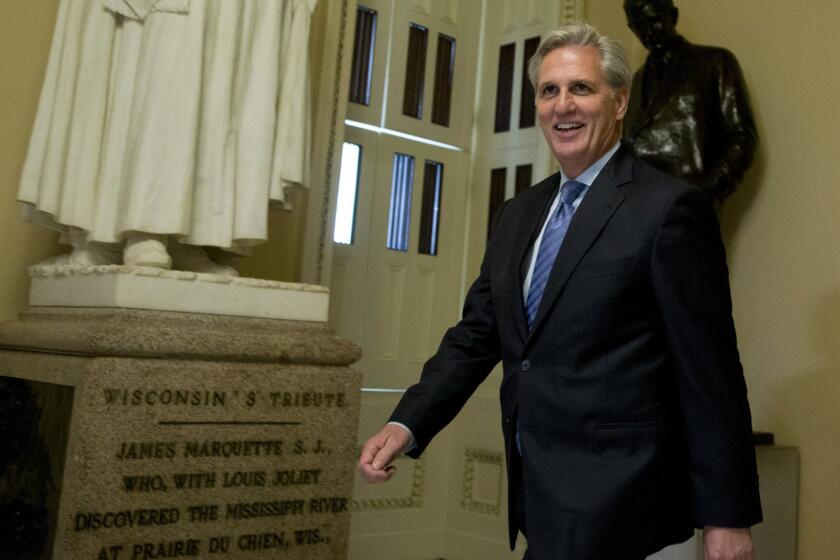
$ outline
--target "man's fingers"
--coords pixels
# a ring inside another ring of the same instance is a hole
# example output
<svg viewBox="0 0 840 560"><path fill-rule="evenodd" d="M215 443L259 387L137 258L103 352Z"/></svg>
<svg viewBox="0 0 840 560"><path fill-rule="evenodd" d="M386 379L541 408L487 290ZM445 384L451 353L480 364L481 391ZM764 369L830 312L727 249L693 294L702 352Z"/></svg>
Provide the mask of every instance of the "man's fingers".
<svg viewBox="0 0 840 560"><path fill-rule="evenodd" d="M396 471L396 467L392 466L389 466L384 469L375 470L369 465L360 465L360 472L364 480L368 483L379 483L389 481Z"/></svg>
<svg viewBox="0 0 840 560"><path fill-rule="evenodd" d="M369 483L378 483L387 481L393 476L397 469L393 465L387 464L384 468L375 466L377 460L366 461L360 458L359 469L364 480Z"/></svg>
<svg viewBox="0 0 840 560"><path fill-rule="evenodd" d="M408 435L404 429L388 425L365 443L360 454L359 465L360 472L365 481L373 483L388 481L397 470L391 464L397 456L403 452L408 444Z"/></svg>
<svg viewBox="0 0 840 560"><path fill-rule="evenodd" d="M400 443L395 440L395 438L388 436L382 447L377 453L372 462L373 468L377 470L385 468L392 463L396 456L400 454L402 451Z"/></svg>
<svg viewBox="0 0 840 560"><path fill-rule="evenodd" d="M376 455L381 448L381 444L377 442L375 437L368 440L364 445L361 452L360 457L360 464L371 464L373 461Z"/></svg>

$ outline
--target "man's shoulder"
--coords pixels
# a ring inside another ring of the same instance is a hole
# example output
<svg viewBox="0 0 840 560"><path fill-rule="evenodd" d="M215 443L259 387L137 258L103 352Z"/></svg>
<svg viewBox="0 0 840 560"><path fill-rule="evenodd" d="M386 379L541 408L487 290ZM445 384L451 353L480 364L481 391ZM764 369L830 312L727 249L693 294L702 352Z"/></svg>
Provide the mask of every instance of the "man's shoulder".
<svg viewBox="0 0 840 560"><path fill-rule="evenodd" d="M632 181L629 185L628 193L650 196L669 198L675 195L701 192L698 187L683 180L671 176L632 154L628 154L632 159Z"/></svg>

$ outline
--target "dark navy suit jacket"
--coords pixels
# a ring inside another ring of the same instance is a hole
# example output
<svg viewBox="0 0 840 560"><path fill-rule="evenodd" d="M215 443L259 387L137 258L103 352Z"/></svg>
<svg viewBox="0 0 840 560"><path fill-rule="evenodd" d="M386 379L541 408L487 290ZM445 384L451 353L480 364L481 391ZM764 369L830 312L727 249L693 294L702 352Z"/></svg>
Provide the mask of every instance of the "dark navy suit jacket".
<svg viewBox="0 0 840 560"><path fill-rule="evenodd" d="M606 165L578 207L552 270L533 328L528 330L522 296L525 261L558 184L557 174L516 196L501 209L477 279L468 292L461 321L447 331L436 354L425 364L420 381L406 392L390 419L409 426L417 442L410 456L419 456L434 436L450 422L495 365L502 360L504 373L500 391L504 435L509 471L515 467L514 428L519 424L523 450L521 465L530 557L534 560L611 560L641 556L690 537L695 526L745 527L761 521L755 458L745 384L736 344L725 255L717 221L707 197L698 189L658 172L621 147ZM511 549L518 530L516 518L509 515Z"/></svg>

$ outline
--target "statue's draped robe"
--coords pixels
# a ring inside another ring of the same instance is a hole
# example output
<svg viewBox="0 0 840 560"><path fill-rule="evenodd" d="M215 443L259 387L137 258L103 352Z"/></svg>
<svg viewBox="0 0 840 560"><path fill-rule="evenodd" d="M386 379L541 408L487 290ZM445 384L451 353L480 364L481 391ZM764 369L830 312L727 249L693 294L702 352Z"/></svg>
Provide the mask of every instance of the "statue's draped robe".
<svg viewBox="0 0 840 560"><path fill-rule="evenodd" d="M308 44L310 16L316 0L63 0L60 6L47 71L18 196L30 221L61 230L71 226L88 232L88 241L117 243L130 231L174 235L184 243L242 250L266 239L269 201L285 204L284 189L307 182L309 133Z"/></svg>

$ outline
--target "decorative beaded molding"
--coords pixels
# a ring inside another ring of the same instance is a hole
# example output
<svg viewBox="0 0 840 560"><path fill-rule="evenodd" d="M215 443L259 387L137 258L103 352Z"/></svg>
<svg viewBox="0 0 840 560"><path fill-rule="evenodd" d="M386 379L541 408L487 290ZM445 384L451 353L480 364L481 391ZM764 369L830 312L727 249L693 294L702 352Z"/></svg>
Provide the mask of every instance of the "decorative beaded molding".
<svg viewBox="0 0 840 560"><path fill-rule="evenodd" d="M458 15L458 0L444 0L444 14L441 19L446 23L453 25L457 25Z"/></svg>
<svg viewBox="0 0 840 560"><path fill-rule="evenodd" d="M29 268L30 278L80 277L129 276L157 278L181 281L214 284L228 284L242 286L300 292L308 292L326 293L330 292L325 286L297 283L282 282L262 279L218 275L214 274L162 269L153 267L118 265L63 265L37 264Z"/></svg>
<svg viewBox="0 0 840 560"><path fill-rule="evenodd" d="M563 0L561 7L561 23L569 23L582 20L583 18L583 14L584 0Z"/></svg>
<svg viewBox="0 0 840 560"><path fill-rule="evenodd" d="M421 508L423 505L423 491L425 480L425 461L423 458L413 461L414 465L412 476L412 485L410 495L403 497L397 498L353 499L350 512L383 511L401 509Z"/></svg>
<svg viewBox="0 0 840 560"><path fill-rule="evenodd" d="M324 186L321 203L321 212L319 228L317 268L316 275L316 281L319 285L324 283L323 276L325 245L328 241L329 221L329 203L332 189L333 161L335 150L340 91L343 62L345 33L347 25L348 7L348 0L343 0L342 4L338 47L335 61L330 130L326 157Z"/></svg>
<svg viewBox="0 0 840 560"><path fill-rule="evenodd" d="M414 11L415 11L424 15L431 16L431 8L429 0L414 0Z"/></svg>
<svg viewBox="0 0 840 560"><path fill-rule="evenodd" d="M498 480L497 498L495 503L491 503L474 499L473 494L473 488L475 477L475 468L477 463L500 467L500 474L503 467L503 454L497 451L466 448L463 474L461 507L465 510L486 515L499 516L501 509L502 487L502 476Z"/></svg>

